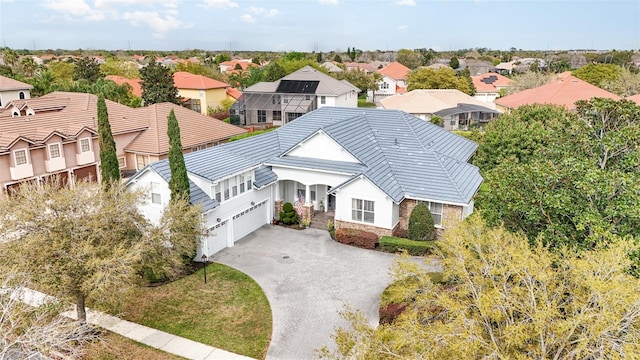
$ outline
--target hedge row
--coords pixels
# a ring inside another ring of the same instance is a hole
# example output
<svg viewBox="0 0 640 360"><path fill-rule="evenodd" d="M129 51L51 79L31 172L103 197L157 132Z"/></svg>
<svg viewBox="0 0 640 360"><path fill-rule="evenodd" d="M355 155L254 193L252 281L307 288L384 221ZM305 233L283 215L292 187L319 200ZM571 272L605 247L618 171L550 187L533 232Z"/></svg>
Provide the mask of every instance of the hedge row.
<svg viewBox="0 0 640 360"><path fill-rule="evenodd" d="M416 256L433 254L437 248L436 241L416 241L404 238L388 236L385 236L379 239L379 246L381 250L388 252L396 252L406 250L408 254Z"/></svg>
<svg viewBox="0 0 640 360"><path fill-rule="evenodd" d="M378 241L378 235L374 233L370 232L353 229L345 228L341 228L336 230L335 235L336 241L344 244L357 246L368 249L374 249Z"/></svg>

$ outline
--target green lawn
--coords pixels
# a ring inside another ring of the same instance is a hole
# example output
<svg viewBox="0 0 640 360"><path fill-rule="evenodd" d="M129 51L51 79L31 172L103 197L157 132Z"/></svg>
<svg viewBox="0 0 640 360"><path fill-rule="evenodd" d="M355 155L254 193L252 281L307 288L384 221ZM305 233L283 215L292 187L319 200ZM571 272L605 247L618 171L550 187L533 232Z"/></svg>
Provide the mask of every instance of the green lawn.
<svg viewBox="0 0 640 360"><path fill-rule="evenodd" d="M224 265L214 263L207 266L208 283L204 285L202 269L193 274L174 282L155 287L147 287L136 290L123 310L123 317L128 320L212 346L236 353L259 359L265 358L272 331L272 322L271 311L266 297L257 283L245 274Z"/></svg>
<svg viewBox="0 0 640 360"><path fill-rule="evenodd" d="M368 102L367 103L366 99L360 98L358 98L358 107L369 108L375 108L376 106L374 103Z"/></svg>
<svg viewBox="0 0 640 360"><path fill-rule="evenodd" d="M82 357L83 360L134 360L143 359L166 360L182 360L183 358L152 348L121 336L111 332L105 331L101 336L101 341L97 341L87 345L83 348L84 354Z"/></svg>

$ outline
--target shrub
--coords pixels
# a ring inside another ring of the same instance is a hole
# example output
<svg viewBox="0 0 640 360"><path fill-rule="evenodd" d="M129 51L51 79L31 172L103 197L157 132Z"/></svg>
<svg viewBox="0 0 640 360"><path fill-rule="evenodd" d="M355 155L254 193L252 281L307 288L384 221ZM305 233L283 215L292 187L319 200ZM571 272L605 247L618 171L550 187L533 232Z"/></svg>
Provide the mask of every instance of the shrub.
<svg viewBox="0 0 640 360"><path fill-rule="evenodd" d="M436 241L416 241L404 238L388 236L385 236L379 239L379 245L380 249L386 252L398 252L404 250L409 254L414 256L429 255L433 254L438 247Z"/></svg>
<svg viewBox="0 0 640 360"><path fill-rule="evenodd" d="M421 202L415 206L410 215L407 236L409 239L419 241L429 241L434 240L436 236L433 218L426 204Z"/></svg>
<svg viewBox="0 0 640 360"><path fill-rule="evenodd" d="M336 240L341 243L360 247L370 249L374 249L378 241L378 235L374 233L370 232L353 229L345 228L341 228L336 230L335 235Z"/></svg>
<svg viewBox="0 0 640 360"><path fill-rule="evenodd" d="M391 324L403 313L407 306L406 304L389 303L385 305L381 305L379 309L379 324Z"/></svg>
<svg viewBox="0 0 640 360"><path fill-rule="evenodd" d="M287 225L293 224L297 224L298 222L298 215L293 206L290 202L287 202L283 204L283 211L280 212L280 221Z"/></svg>
<svg viewBox="0 0 640 360"><path fill-rule="evenodd" d="M392 232L392 236L402 238L407 238L407 230L403 228L399 227L395 227Z"/></svg>

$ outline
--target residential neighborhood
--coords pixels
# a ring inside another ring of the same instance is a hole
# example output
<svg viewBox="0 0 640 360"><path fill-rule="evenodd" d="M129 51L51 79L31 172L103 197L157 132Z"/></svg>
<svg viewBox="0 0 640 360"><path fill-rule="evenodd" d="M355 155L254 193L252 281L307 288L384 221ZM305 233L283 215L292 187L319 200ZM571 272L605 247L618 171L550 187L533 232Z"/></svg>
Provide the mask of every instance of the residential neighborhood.
<svg viewBox="0 0 640 360"><path fill-rule="evenodd" d="M533 2L510 2L389 0L364 3L344 0L280 2L198 0L191 2L34 0L0 2L0 360L27 359L129 360L222 359L238 360L363 359L640 359L640 141L640 41L637 30L640 3L634 2L554 2L552 9Z"/></svg>

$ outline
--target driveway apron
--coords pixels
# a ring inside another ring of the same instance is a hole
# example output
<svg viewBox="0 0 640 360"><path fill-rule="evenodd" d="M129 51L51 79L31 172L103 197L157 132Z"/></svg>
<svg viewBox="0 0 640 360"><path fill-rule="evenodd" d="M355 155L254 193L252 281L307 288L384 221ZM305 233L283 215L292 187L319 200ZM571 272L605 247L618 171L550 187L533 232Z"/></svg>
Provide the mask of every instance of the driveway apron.
<svg viewBox="0 0 640 360"><path fill-rule="evenodd" d="M397 256L370 250L361 249L337 243L330 238L327 231L315 229L296 230L272 225L266 225L237 242L233 247L225 249L213 256L213 261L233 267L251 276L262 288L270 303L273 319L273 332L266 359L283 360L317 359L316 350L325 345L335 350L331 337L336 328L349 326L339 313L347 305L352 309L362 311L372 326L376 326L379 319L378 311L380 295L391 279L389 270ZM436 271L438 265L424 264Z"/></svg>

